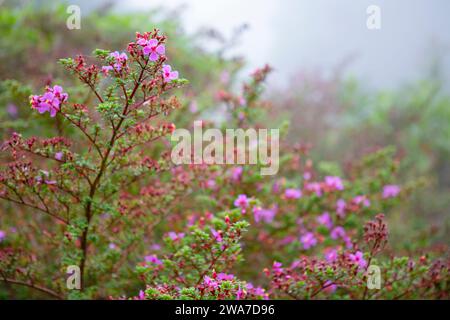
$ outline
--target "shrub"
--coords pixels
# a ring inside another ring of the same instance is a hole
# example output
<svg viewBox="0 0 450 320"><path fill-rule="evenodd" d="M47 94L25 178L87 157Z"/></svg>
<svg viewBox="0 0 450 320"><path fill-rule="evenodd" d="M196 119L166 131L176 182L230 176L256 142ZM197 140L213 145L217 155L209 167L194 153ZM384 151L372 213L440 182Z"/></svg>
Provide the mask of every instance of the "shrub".
<svg viewBox="0 0 450 320"><path fill-rule="evenodd" d="M274 176L261 176L259 165L227 166L206 164L174 166L170 158L170 143L166 138L176 127L165 119L183 106L172 92L188 83L169 64L165 53L166 37L155 30L141 34L122 52L96 49L93 54L97 61L81 55L61 60L62 66L80 80L97 101L85 104L86 92L72 91L56 84L46 87L43 94L30 96L31 108L56 125L72 128L65 135L50 138L24 137L16 132L2 146L7 161L0 175L0 197L8 201L1 222L10 227L0 232L0 281L14 285L22 285L56 298L216 299L319 298L448 298L449 262L439 257L446 248L430 248L418 242L410 247L410 251L396 258L388 243L388 228L384 217L400 199L406 199L414 188L414 184L399 186L394 179L399 164L391 148L382 149L360 161L354 161L344 174L339 166L328 163L314 164L305 145L281 144L280 172ZM254 72L238 95L224 88L215 97L217 103L225 106L222 128L264 126L264 115L271 107L262 97L264 82L271 68L267 66ZM80 266L82 290L66 290L66 268L71 265ZM381 269L382 289L374 290L367 288L372 265ZM286 133L287 124L280 124L283 137ZM212 121L205 120L204 127L213 126Z"/></svg>

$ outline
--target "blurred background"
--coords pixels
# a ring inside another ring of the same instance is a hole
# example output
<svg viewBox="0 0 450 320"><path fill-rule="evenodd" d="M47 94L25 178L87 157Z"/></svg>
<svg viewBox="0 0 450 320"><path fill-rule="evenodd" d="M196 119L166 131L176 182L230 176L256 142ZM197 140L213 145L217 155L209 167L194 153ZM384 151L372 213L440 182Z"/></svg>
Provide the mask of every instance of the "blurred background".
<svg viewBox="0 0 450 320"><path fill-rule="evenodd" d="M396 228L411 231L395 233L405 237L417 230L426 230L423 239L449 239L450 175L450 86L450 2L445 0L314 0L245 0L214 0L151 0L105 1L97 0L59 1L31 0L0 0L0 131L2 138L17 130L27 133L53 134L50 127L47 132L37 131L45 121L29 113L28 95L56 79L68 85L74 82L55 63L59 58L90 53L96 47L114 50L125 47L136 31L146 31L158 27L169 36L168 50L171 62L191 83L185 94L186 111L199 118L214 115L220 107L214 97L218 90L237 88L241 80L246 78L251 71L267 63L275 69L268 81L264 95L272 105L269 126L275 127L287 119L292 120L287 141L311 146L311 156L325 165L339 164L344 175L352 160L380 148L391 146L401 163L400 173L403 181L410 181L421 188L398 212ZM72 3L81 8L81 30L68 30L66 26L67 8ZM366 25L368 15L365 11L369 5L377 5L381 10L381 30L369 30ZM183 116L176 123L182 125Z"/></svg>
<svg viewBox="0 0 450 320"><path fill-rule="evenodd" d="M437 72L448 81L450 70L449 48L450 38L450 3L445 0L376 0L318 0L314 1L302 0L249 0L245 1L233 0L222 1L188 0L132 0L117 2L114 9L118 12L132 12L160 8L179 12L183 27L189 33L194 33L201 29L213 28L226 38L232 38L234 33L243 26L246 28L239 38L238 45L227 53L246 56L247 68L253 69L265 63L272 65L276 70L272 78L277 83L285 84L294 71L305 68L318 69L328 72L345 63L347 73L364 79L366 85L378 88L392 88L412 79L417 79L431 72ZM366 10L371 5L377 5L381 10L381 30L369 30L366 26L367 15ZM69 1L89 10L100 7L105 1L81 1ZM439 62L439 70L434 69Z"/></svg>

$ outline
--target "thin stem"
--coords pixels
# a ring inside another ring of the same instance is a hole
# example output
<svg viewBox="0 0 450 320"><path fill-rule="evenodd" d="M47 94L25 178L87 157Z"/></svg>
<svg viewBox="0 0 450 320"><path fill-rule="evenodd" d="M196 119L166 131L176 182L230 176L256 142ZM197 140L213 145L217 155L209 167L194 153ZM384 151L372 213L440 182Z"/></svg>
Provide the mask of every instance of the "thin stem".
<svg viewBox="0 0 450 320"><path fill-rule="evenodd" d="M64 297L56 292L50 289L40 285L37 285L31 282L17 280L9 278L1 278L0 280L6 283L25 286L47 294L48 295L61 300L65 298Z"/></svg>
<svg viewBox="0 0 450 320"><path fill-rule="evenodd" d="M117 135L121 126L122 125L129 106L129 103L133 98L137 90L141 83L144 72L149 60L147 59L145 66L141 70L138 81L135 86L129 98L126 102L122 115L123 115L118 123L116 127L113 127L113 132L106 151L102 158L102 159L99 171L95 179L90 188L89 197L89 201L86 207L85 216L87 221L87 225L84 230L82 234L81 240L81 244L82 256L80 265L81 279L81 287L83 291L85 283L84 278L84 274L88 251L88 245L87 240L89 229L90 224L92 216L92 204L99 185L102 177L104 174L108 165L108 159L116 141Z"/></svg>

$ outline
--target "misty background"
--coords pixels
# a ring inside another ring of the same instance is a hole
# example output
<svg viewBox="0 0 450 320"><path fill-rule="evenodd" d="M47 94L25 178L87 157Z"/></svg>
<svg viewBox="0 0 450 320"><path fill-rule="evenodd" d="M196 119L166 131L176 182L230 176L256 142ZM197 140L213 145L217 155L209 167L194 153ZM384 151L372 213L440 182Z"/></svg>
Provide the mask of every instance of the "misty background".
<svg viewBox="0 0 450 320"><path fill-rule="evenodd" d="M213 0L130 0L115 2L114 7L118 12L149 10L160 7L167 11L173 10L179 13L185 30L190 33L194 33L203 28L214 28L226 38L230 39L235 31L244 24L248 26L240 36L236 45L227 53L244 56L248 64L245 70L250 71L268 62L276 70L271 77L271 84L283 86L292 74L299 70L307 70L326 73L331 72L337 68L342 68L345 74L359 78L368 87L392 89L402 84L422 78L432 74L441 78L444 83L448 83L450 72L450 60L449 56L450 42L450 2L446 0L317 0L313 1L303 0ZM366 26L367 15L366 10L369 5L378 5L381 10L381 30L369 30ZM97 8L112 1L91 1L80 0L70 2L80 5L81 9Z"/></svg>

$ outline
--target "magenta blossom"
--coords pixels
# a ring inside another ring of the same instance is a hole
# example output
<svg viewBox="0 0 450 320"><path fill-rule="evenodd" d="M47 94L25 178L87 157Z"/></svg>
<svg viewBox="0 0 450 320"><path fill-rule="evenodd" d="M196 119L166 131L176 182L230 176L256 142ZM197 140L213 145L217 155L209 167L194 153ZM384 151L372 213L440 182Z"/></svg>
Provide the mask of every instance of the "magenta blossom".
<svg viewBox="0 0 450 320"><path fill-rule="evenodd" d="M2 242L6 237L6 232L2 230L0 230L0 242Z"/></svg>
<svg viewBox="0 0 450 320"><path fill-rule="evenodd" d="M115 51L111 53L110 54L109 56L114 58L116 62L123 62L127 60L128 58L125 52L120 53L117 51Z"/></svg>
<svg viewBox="0 0 450 320"><path fill-rule="evenodd" d="M337 215L341 218L344 218L345 214L346 204L345 200L341 199L338 199L336 203L336 211Z"/></svg>
<svg viewBox="0 0 450 320"><path fill-rule="evenodd" d="M63 157L63 152L59 152L55 153L55 159L61 161Z"/></svg>
<svg viewBox="0 0 450 320"><path fill-rule="evenodd" d="M238 291L236 293L236 300L242 300L240 299L244 298L245 293L241 288L239 284Z"/></svg>
<svg viewBox="0 0 450 320"><path fill-rule="evenodd" d="M320 224L328 228L329 230L333 225L332 220L330 215L328 212L324 212L323 214L317 217L316 221Z"/></svg>
<svg viewBox="0 0 450 320"><path fill-rule="evenodd" d="M358 205L362 205L361 204L365 207L369 207L371 203L370 204L370 200L366 197L368 196L362 195L357 195L353 200L354 203Z"/></svg>
<svg viewBox="0 0 450 320"><path fill-rule="evenodd" d="M170 65L164 65L162 71L163 69L163 74L164 82L169 82L173 80L178 79L179 76L178 71L172 71L172 69Z"/></svg>
<svg viewBox="0 0 450 320"><path fill-rule="evenodd" d="M325 184L332 189L337 190L344 190L344 187L341 178L337 176L326 176L325 179Z"/></svg>
<svg viewBox="0 0 450 320"><path fill-rule="evenodd" d="M273 220L276 213L276 209L265 209L257 207L256 206L253 210L254 218L256 223L258 223L261 221L263 221L267 223L271 223Z"/></svg>
<svg viewBox="0 0 450 320"><path fill-rule="evenodd" d="M139 292L138 299L141 300L145 300L145 294L143 290L140 290Z"/></svg>
<svg viewBox="0 0 450 320"><path fill-rule="evenodd" d="M216 231L215 229L211 228L211 232L217 243L218 241L218 243L222 242L223 239L220 233L221 232Z"/></svg>
<svg viewBox="0 0 450 320"><path fill-rule="evenodd" d="M277 181L273 183L272 190L273 193L279 193L281 188L280 182L277 182Z"/></svg>
<svg viewBox="0 0 450 320"><path fill-rule="evenodd" d="M233 274L219 273L217 275L217 279L223 281L230 281L234 279L234 275Z"/></svg>
<svg viewBox="0 0 450 320"><path fill-rule="evenodd" d="M307 232L307 233L302 236L301 236L300 240L303 245L303 247L306 251L317 244L317 240L312 232Z"/></svg>
<svg viewBox="0 0 450 320"><path fill-rule="evenodd" d="M151 254L153 255L144 256L146 257L144 258L147 263L151 263L157 265L161 265L162 263L163 262L159 259L158 258L155 254Z"/></svg>
<svg viewBox="0 0 450 320"><path fill-rule="evenodd" d="M353 244L351 240L351 238L346 235L343 239L347 249L349 249L353 248Z"/></svg>
<svg viewBox="0 0 450 320"><path fill-rule="evenodd" d="M204 282L203 280L204 285L208 287L210 289L214 290L218 288L218 283L214 280L211 278L207 276L204 276Z"/></svg>
<svg viewBox="0 0 450 320"><path fill-rule="evenodd" d="M113 70L113 67L111 66L102 66L102 71L105 76L109 73L108 72Z"/></svg>
<svg viewBox="0 0 450 320"><path fill-rule="evenodd" d="M108 55L113 58L113 65L104 66L102 67L102 71L106 77L109 71L116 70L117 72L121 71L125 65L128 58L125 52L119 53L117 50L113 52Z"/></svg>
<svg viewBox="0 0 450 320"><path fill-rule="evenodd" d="M341 226L337 226L332 230L330 235L332 239L344 238L346 237L346 233L343 227Z"/></svg>
<svg viewBox="0 0 450 320"><path fill-rule="evenodd" d="M285 198L288 199L297 199L301 198L302 194L302 193L300 189L289 188L285 190Z"/></svg>
<svg viewBox="0 0 450 320"><path fill-rule="evenodd" d="M137 41L139 45L143 47L143 53L145 56L149 56L150 61L154 61L158 60L159 56L164 55L165 53L165 47L163 44L159 44L158 40L154 39L147 40L143 38L142 38Z"/></svg>
<svg viewBox="0 0 450 320"><path fill-rule="evenodd" d="M268 299L268 294L264 291L266 290L260 287L256 287L256 289L252 283L247 283L246 288L249 292L257 296L259 296L266 300Z"/></svg>
<svg viewBox="0 0 450 320"><path fill-rule="evenodd" d="M248 197L244 194L241 194L235 199L234 204L235 206L240 208L242 209L242 213L245 213L247 208L249 207L249 201Z"/></svg>
<svg viewBox="0 0 450 320"><path fill-rule="evenodd" d="M38 184L44 184L42 183L49 185L55 185L57 182L55 180L51 180L47 179L49 176L49 172L44 170L41 170L42 176L41 175L37 176L36 177L35 179Z"/></svg>
<svg viewBox="0 0 450 320"><path fill-rule="evenodd" d="M60 109L61 104L67 101L68 97L68 93L63 93L63 90L61 86L56 85L52 88L50 87L46 87L46 91L43 95L39 96L37 95L31 96L31 100L30 100L32 108L38 110L38 112L42 114L42 113L49 112L51 117L55 117L56 114Z"/></svg>
<svg viewBox="0 0 450 320"><path fill-rule="evenodd" d="M151 250L157 251L161 249L161 245L157 244L152 244L150 247Z"/></svg>
<svg viewBox="0 0 450 320"><path fill-rule="evenodd" d="M16 117L18 114L18 109L16 105L11 103L7 105L7 113L12 117Z"/></svg>
<svg viewBox="0 0 450 320"><path fill-rule="evenodd" d="M358 265L359 268L363 268L366 267L367 263L368 262L364 259L363 254L361 251L356 251L355 254L349 254L349 257L350 261L351 261Z"/></svg>
<svg viewBox="0 0 450 320"><path fill-rule="evenodd" d="M398 185L387 185L383 187L383 192L382 196L384 200L385 199L395 197L399 194L401 189L400 188Z"/></svg>
<svg viewBox="0 0 450 320"><path fill-rule="evenodd" d="M283 271L282 264L281 262L274 261L272 268L272 269L275 273L279 273Z"/></svg>
<svg viewBox="0 0 450 320"><path fill-rule="evenodd" d="M306 190L313 192L315 192L318 197L322 196L322 188L320 184L321 183L316 182L306 183L305 186Z"/></svg>
<svg viewBox="0 0 450 320"><path fill-rule="evenodd" d="M334 293L336 291L337 287L337 285L332 282L328 280L323 284L323 291L329 294Z"/></svg>
<svg viewBox="0 0 450 320"><path fill-rule="evenodd" d="M196 113L198 110L198 106L197 101L193 100L189 105L189 111L192 113Z"/></svg>
<svg viewBox="0 0 450 320"><path fill-rule="evenodd" d="M326 261L330 263L336 261L338 257L338 255L337 250L333 249L330 249L325 252L325 257Z"/></svg>
<svg viewBox="0 0 450 320"><path fill-rule="evenodd" d="M243 168L240 166L232 169L231 174L231 178L233 182L237 182L241 180L243 171Z"/></svg>
<svg viewBox="0 0 450 320"><path fill-rule="evenodd" d="M176 241L181 239L184 238L185 234L183 233L177 233L172 231L168 233L168 237L173 241Z"/></svg>

